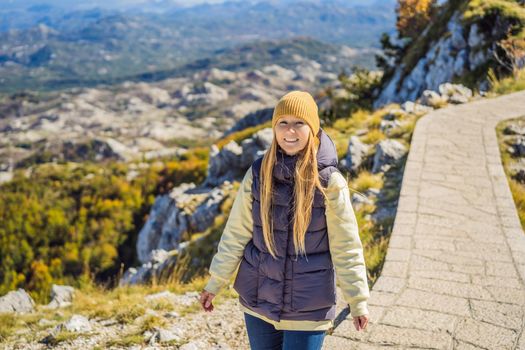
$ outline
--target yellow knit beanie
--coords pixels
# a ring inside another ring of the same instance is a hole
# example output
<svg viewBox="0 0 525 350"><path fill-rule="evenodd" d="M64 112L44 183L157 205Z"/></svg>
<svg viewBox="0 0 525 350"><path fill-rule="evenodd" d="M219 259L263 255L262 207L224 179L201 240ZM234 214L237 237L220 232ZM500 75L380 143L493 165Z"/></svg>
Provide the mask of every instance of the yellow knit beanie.
<svg viewBox="0 0 525 350"><path fill-rule="evenodd" d="M288 115L292 115L305 121L309 125L313 132L314 136L317 136L320 128L320 121L318 113L318 107L312 95L306 91L294 90L284 95L278 102L273 112L272 121L272 128L274 127L281 116Z"/></svg>

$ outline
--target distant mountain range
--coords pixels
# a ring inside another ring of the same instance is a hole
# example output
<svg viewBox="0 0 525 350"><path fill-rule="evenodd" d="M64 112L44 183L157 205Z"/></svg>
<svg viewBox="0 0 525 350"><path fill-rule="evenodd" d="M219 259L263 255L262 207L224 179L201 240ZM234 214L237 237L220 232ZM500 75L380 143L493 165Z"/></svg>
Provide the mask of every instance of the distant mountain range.
<svg viewBox="0 0 525 350"><path fill-rule="evenodd" d="M80 86L101 83L109 84L127 79L169 75L171 71L183 75L186 68L196 62L217 61L216 55L229 50L250 50L260 45L267 46L268 42L280 42L299 36L333 45L344 45L355 48L366 49L378 46L378 38L382 32L393 32L395 23L394 0L372 2L360 0L346 1L339 0L325 1L230 1L218 4L202 4L189 7L170 1L151 2L146 6L127 6L121 12L111 8L73 9L66 7L64 1L55 1L51 4L26 0L2 6L0 14L0 92L14 92L24 89L54 89L59 87ZM369 67L375 65L371 54L357 62ZM308 51L299 53L305 57L318 56L324 52L315 52L313 47L308 47ZM274 63L274 55L265 55L266 64ZM163 11L148 12L152 6ZM261 58L252 56L251 62Z"/></svg>
<svg viewBox="0 0 525 350"><path fill-rule="evenodd" d="M116 10L122 12L152 12L161 13L172 10L178 9L189 8L201 5L207 6L214 5L242 3L254 5L260 3L266 3L274 5L288 6L299 1L297 0L193 0L113 0L109 1L101 0L92 0L88 2L72 2L69 0L3 0L1 12L9 12L14 10L23 11L30 9L31 11L40 10L48 8L61 9L65 11L87 10L96 8L112 10ZM344 7L367 6L378 3L383 4L394 4L397 0L376 0L372 1L368 0L300 0L303 2L308 2L318 4L323 4L334 3Z"/></svg>

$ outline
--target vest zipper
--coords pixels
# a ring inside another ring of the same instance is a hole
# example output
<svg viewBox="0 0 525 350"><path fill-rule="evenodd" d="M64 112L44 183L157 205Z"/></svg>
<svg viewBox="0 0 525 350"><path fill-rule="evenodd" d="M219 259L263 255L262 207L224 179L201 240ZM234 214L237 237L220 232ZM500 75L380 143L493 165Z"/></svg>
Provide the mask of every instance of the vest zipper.
<svg viewBox="0 0 525 350"><path fill-rule="evenodd" d="M290 306L292 311L295 311L293 300L294 298L294 262L292 257L291 262L291 283L291 292L290 299L291 297Z"/></svg>
<svg viewBox="0 0 525 350"><path fill-rule="evenodd" d="M293 300L294 298L294 263L295 260L293 255L290 259L291 265L291 280L290 282L291 286L290 303L290 307L292 311L295 311ZM293 216L289 211L287 216L288 218L287 239L286 251L285 253L287 257L288 251L288 247L290 243L290 231L293 230ZM293 237L293 232L292 235Z"/></svg>

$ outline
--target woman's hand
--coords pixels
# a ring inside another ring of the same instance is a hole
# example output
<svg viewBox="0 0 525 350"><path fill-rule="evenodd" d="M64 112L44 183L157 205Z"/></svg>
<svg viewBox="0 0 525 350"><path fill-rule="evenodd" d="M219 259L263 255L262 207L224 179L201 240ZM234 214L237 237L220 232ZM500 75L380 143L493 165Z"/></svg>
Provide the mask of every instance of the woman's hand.
<svg viewBox="0 0 525 350"><path fill-rule="evenodd" d="M204 310L205 311L209 312L213 311L214 307L212 303L212 301L215 296L216 295L205 290L203 290L200 295L200 302Z"/></svg>
<svg viewBox="0 0 525 350"><path fill-rule="evenodd" d="M368 322L368 318L369 320L368 314L363 315L354 317L353 318L353 322L356 329L358 331L366 329Z"/></svg>

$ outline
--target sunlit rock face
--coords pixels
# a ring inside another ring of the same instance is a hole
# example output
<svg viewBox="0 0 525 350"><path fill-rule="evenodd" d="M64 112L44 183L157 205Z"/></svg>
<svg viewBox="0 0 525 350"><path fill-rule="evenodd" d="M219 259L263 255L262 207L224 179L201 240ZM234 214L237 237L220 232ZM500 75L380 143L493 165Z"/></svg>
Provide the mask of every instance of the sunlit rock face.
<svg viewBox="0 0 525 350"><path fill-rule="evenodd" d="M458 11L452 16L447 25L449 35L445 35L430 45L430 49L418 61L412 70L407 75L402 74L406 66L400 64L395 70L391 78L385 85L374 104L375 108L394 102L414 101L422 96L425 90L439 91L439 86L444 83L450 82L457 78L475 70L489 60L492 54L492 45L486 45L486 40L476 23L466 28L461 22L461 15Z"/></svg>

